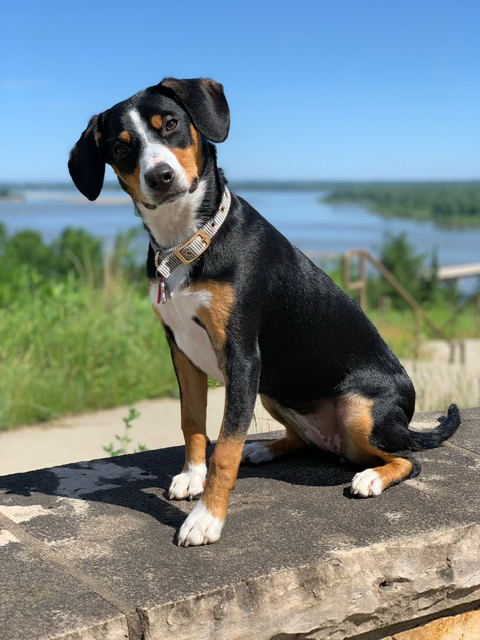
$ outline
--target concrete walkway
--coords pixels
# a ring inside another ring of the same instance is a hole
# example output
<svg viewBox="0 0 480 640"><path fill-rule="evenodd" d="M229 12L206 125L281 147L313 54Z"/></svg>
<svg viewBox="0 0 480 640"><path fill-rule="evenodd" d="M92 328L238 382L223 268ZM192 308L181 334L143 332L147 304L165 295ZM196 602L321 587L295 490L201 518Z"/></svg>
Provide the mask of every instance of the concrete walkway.
<svg viewBox="0 0 480 640"><path fill-rule="evenodd" d="M128 406L94 412L79 414L43 424L0 432L0 476L15 473L87 460L101 458L107 455L103 447L113 441L116 445L115 435L124 433L124 425L122 418L128 415ZM150 450L183 444L183 437L180 425L180 404L177 399L166 398L162 399L141 401L134 404L141 416L134 421L130 436L133 441L129 453L140 443L146 445ZM209 390L208 403L207 432L211 439L217 438L223 416L224 402L224 388L218 388ZM255 412L257 423L252 423L251 432L278 430L282 427L271 418L258 402Z"/></svg>

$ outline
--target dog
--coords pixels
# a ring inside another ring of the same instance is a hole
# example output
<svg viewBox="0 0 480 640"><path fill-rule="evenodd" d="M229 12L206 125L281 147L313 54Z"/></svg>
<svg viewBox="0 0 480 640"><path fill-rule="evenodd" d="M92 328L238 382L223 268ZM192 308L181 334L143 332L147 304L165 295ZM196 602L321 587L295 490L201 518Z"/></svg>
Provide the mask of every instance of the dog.
<svg viewBox="0 0 480 640"><path fill-rule="evenodd" d="M178 79L169 77L93 117L70 153L69 170L75 186L92 201L101 193L106 162L112 166L123 189L130 195L150 237L147 265L151 303L166 333L180 390L182 428L185 440L185 465L170 483L169 499L200 499L179 530L177 542L184 546L208 544L219 540L241 461L258 464L313 446L340 456L362 468L351 481L352 496L367 498L421 472L412 451L439 446L460 425L460 413L454 404L432 432L422 433L408 429L415 407L415 390L407 373L358 305L242 198L229 192L224 174L218 166L215 144L226 140L230 124L229 108L222 85L208 78ZM208 375L224 383L226 392L224 416L215 449L206 467L206 412ZM285 427L285 436L275 441L244 443L258 393L266 410Z"/></svg>

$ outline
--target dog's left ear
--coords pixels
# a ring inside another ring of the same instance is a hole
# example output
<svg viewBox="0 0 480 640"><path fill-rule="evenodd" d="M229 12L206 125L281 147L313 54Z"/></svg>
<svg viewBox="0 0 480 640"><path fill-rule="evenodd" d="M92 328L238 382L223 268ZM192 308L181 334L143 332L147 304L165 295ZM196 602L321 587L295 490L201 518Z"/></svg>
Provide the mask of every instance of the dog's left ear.
<svg viewBox="0 0 480 640"><path fill-rule="evenodd" d="M68 164L69 173L75 185L82 194L92 201L96 199L99 195L103 186L105 169L105 161L104 156L99 144L100 136L99 125L99 121L101 117L96 115L91 118L86 128L70 153L70 158Z"/></svg>
<svg viewBox="0 0 480 640"><path fill-rule="evenodd" d="M177 99L185 109L198 129L206 138L215 143L224 141L228 135L230 124L230 114L228 104L224 94L222 85L209 78L180 79L166 78L160 83L159 87L173 93Z"/></svg>

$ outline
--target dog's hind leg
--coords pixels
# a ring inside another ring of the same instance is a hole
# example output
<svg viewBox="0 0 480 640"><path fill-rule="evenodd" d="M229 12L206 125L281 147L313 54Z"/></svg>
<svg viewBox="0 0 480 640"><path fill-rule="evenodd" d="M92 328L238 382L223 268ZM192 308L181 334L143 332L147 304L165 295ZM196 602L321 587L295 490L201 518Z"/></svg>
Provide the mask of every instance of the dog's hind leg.
<svg viewBox="0 0 480 640"><path fill-rule="evenodd" d="M298 435L296 431L278 409L276 403L268 397L262 394L261 399L263 406L273 418L285 427L286 431L286 435L279 439L268 442L250 442L246 443L243 450L242 461L257 464L262 462L266 462L278 457L290 454L306 447L305 441Z"/></svg>
<svg viewBox="0 0 480 640"><path fill-rule="evenodd" d="M412 477L416 464L412 455L411 459L399 456L385 456L383 465L367 469L356 474L352 480L351 493L360 497L367 497L376 496L382 493L385 489L406 479Z"/></svg>
<svg viewBox="0 0 480 640"><path fill-rule="evenodd" d="M419 473L420 467L407 447L410 443L407 429L402 426L389 425L398 431L389 438L399 445L394 452L388 452L379 447L372 439L372 433L374 426L374 419L372 413L374 402L357 394L344 394L337 399L337 415L342 431L342 454L351 461L357 464L368 465L373 464L377 465L357 473L352 480L351 493L360 497L378 496L387 488ZM384 419L388 420L388 413Z"/></svg>

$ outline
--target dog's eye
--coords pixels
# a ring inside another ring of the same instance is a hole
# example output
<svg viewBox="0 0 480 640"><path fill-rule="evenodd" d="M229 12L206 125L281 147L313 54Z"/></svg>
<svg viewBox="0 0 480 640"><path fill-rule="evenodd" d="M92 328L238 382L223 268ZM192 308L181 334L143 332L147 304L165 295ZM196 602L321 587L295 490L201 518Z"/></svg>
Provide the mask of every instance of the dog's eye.
<svg viewBox="0 0 480 640"><path fill-rule="evenodd" d="M165 126L166 130L168 131L172 131L177 127L178 121L178 120L171 118L173 119L168 120Z"/></svg>
<svg viewBox="0 0 480 640"><path fill-rule="evenodd" d="M114 150L116 155L123 156L129 153L130 149L125 145L116 145Z"/></svg>

